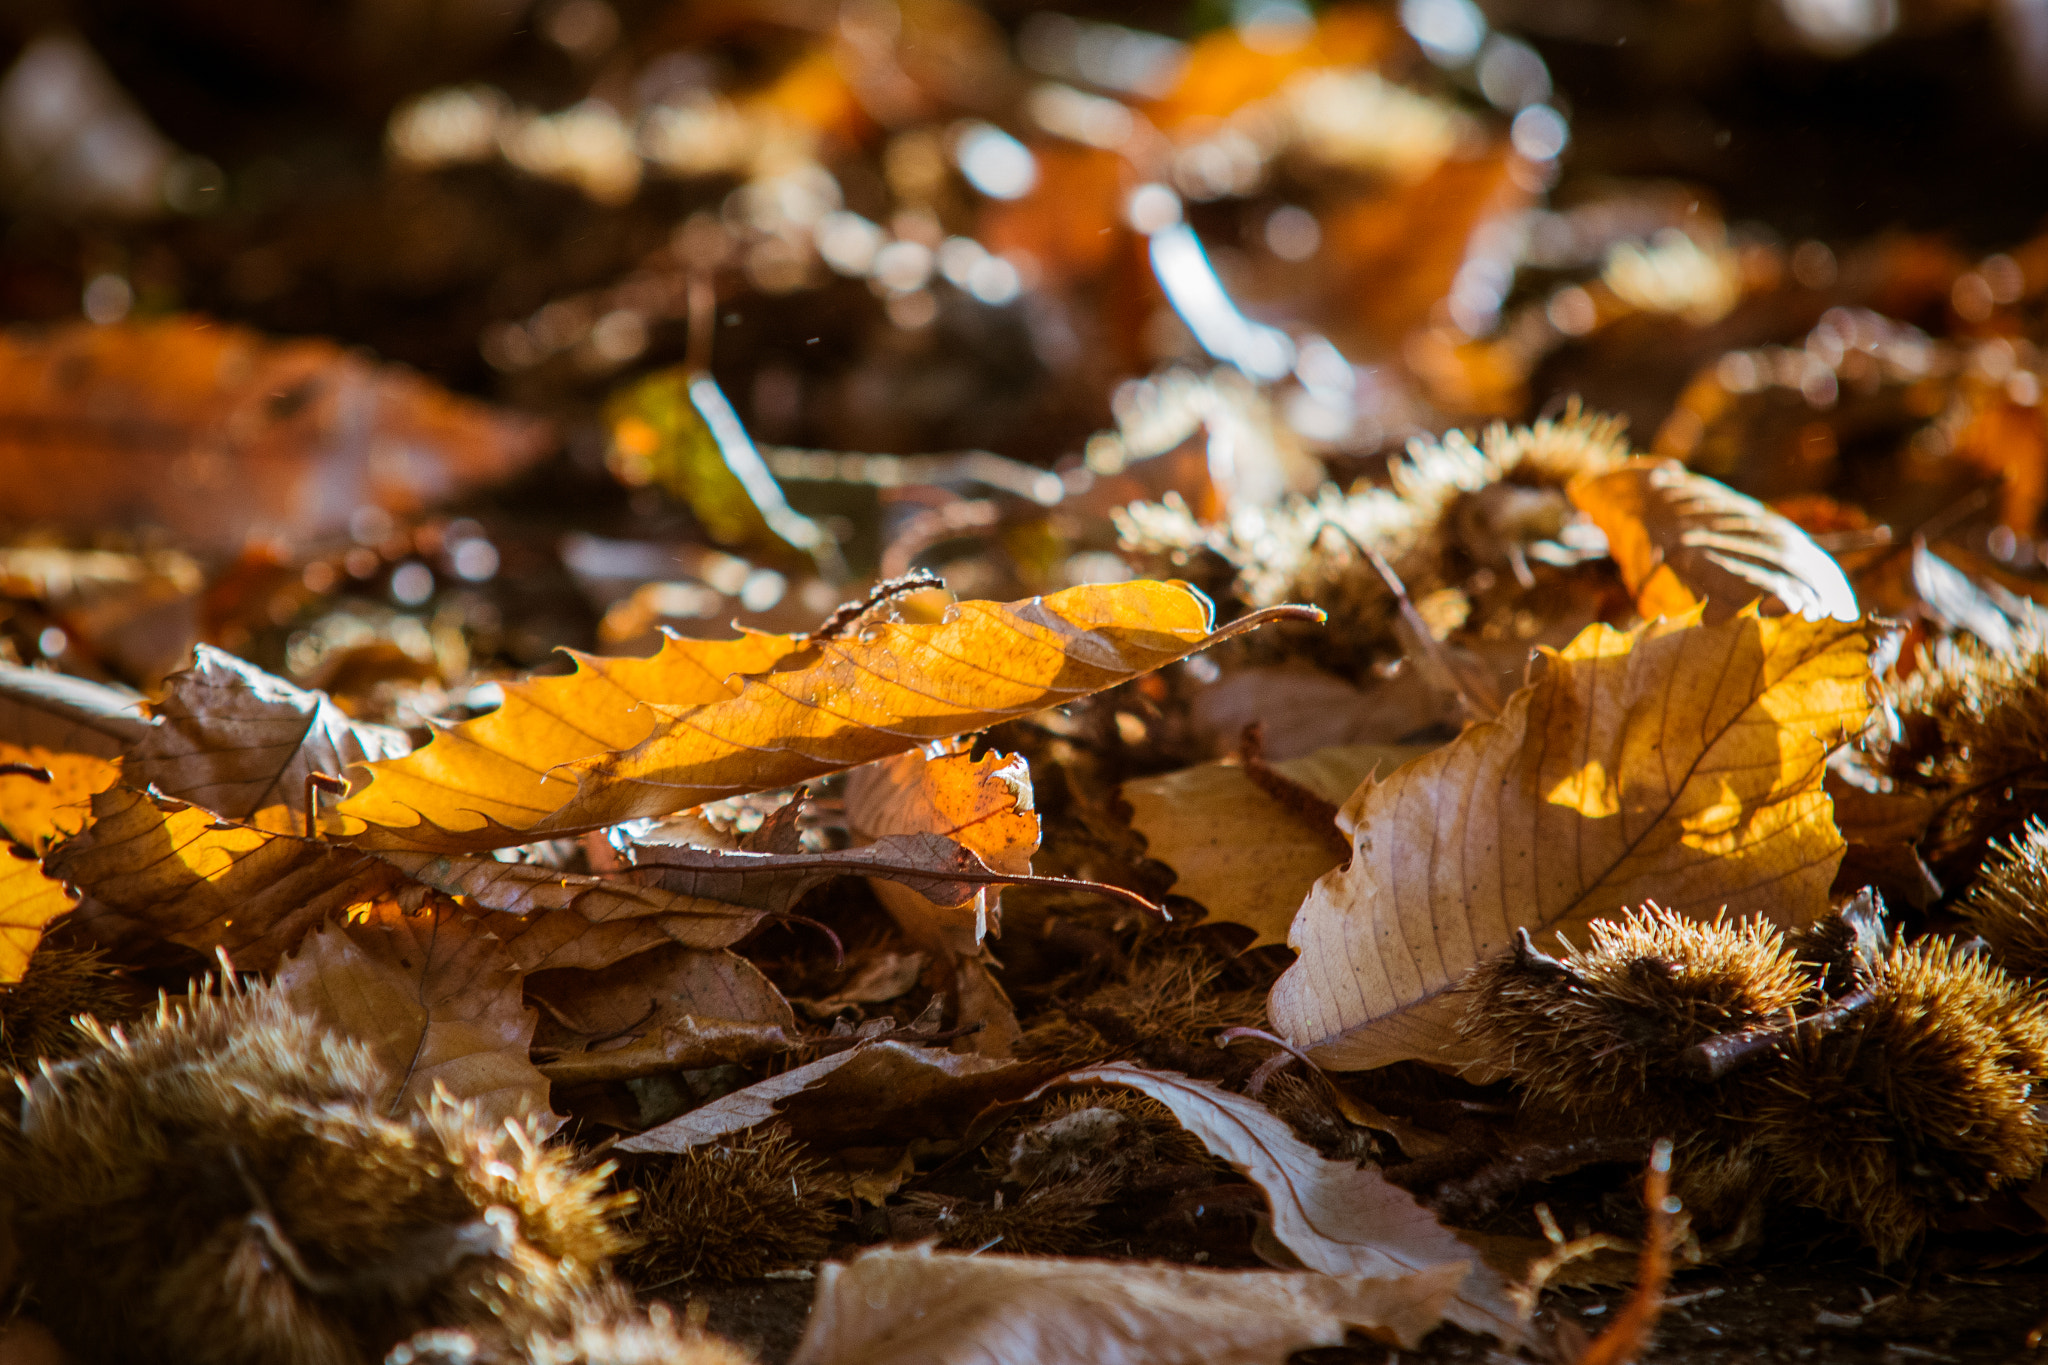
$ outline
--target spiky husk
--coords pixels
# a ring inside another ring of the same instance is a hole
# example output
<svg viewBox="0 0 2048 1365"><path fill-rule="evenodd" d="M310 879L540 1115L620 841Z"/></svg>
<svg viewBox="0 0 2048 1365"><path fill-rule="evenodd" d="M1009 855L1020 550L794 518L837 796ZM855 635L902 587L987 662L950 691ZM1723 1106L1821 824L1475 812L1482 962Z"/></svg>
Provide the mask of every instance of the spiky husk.
<svg viewBox="0 0 2048 1365"><path fill-rule="evenodd" d="M1921 657L1919 668L1893 690L1891 700L1902 720L1903 738L1890 746L1885 761L1895 775L1950 796L1922 842L1922 852L1938 875L1960 882L1974 876L1993 841L2015 837L2030 817L2048 813L2048 631L2037 614L2018 627L2016 649L1997 653L1966 636L1939 641Z"/></svg>
<svg viewBox="0 0 2048 1365"><path fill-rule="evenodd" d="M778 1270L806 1265L824 1257L837 1221L829 1191L819 1183L820 1164L806 1156L786 1126L770 1125L724 1144L707 1144L663 1160L645 1184L629 1227L639 1243L630 1260L636 1275L646 1282L711 1281L753 1278Z"/></svg>
<svg viewBox="0 0 2048 1365"><path fill-rule="evenodd" d="M1777 929L1766 922L1695 921L1654 906L1616 921L1595 921L1590 927L1590 945L1561 959L1570 974L1530 970L1512 954L1490 961L1473 972L1462 1029L1542 1103L1579 1117L1597 1116L1605 1124L1631 1123L1648 1136L1682 1135L1731 1104L1718 1088L1686 1079L1678 1064L1686 1050L1717 1035L1781 1018L1810 995L1814 986Z"/></svg>
<svg viewBox="0 0 2048 1365"><path fill-rule="evenodd" d="M1755 1135L1790 1196L1852 1227L1886 1261L1896 1260L1929 1228L1940 1212L2036 1174L2048 1154L2048 1124L2035 1114L2034 1090L2048 1077L2048 1010L2039 997L1993 965L1947 939L1927 939L1911 944L1895 941L1869 983L1874 999L1835 1029L1796 1032L1761 1079L1767 1084L1754 1111Z"/></svg>
<svg viewBox="0 0 2048 1365"><path fill-rule="evenodd" d="M2037 982L2048 981L2048 827L2036 817L2005 846L1994 845L1982 871L1982 877L1958 909L1972 930L1989 943L2000 964L2010 973Z"/></svg>
<svg viewBox="0 0 2048 1365"><path fill-rule="evenodd" d="M729 1341L679 1325L666 1307L655 1303L642 1314L618 1286L608 1286L602 1293L580 1296L569 1324L516 1337L455 1329L431 1329L400 1343L386 1356L387 1365L750 1365L751 1357Z"/></svg>
<svg viewBox="0 0 2048 1365"><path fill-rule="evenodd" d="M1243 645L1254 658L1306 658L1345 677L1361 677L1374 662L1401 656L1393 630L1396 600L1360 548L1369 546L1387 558L1415 599L1463 582L1462 566L1446 562L1472 542L1468 504L1498 484L1555 493L1579 473L1600 473L1630 458L1622 419L1582 413L1574 402L1562 417L1515 427L1494 423L1475 440L1456 430L1435 441L1417 439L1390 468L1392 489L1355 485L1348 493L1328 485L1311 498L1291 498L1277 507L1235 509L1227 523L1204 527L1180 500L1132 505L1116 514L1122 550L1150 572L1188 577L1248 608L1283 602L1314 602L1329 614L1327 629L1271 627ZM1508 593L1488 614L1514 616L1518 594ZM1558 495L1555 509L1569 510Z"/></svg>
<svg viewBox="0 0 2048 1365"><path fill-rule="evenodd" d="M1048 1181L1022 1192L997 1190L991 1203L983 1204L931 1194L911 1194L906 1201L910 1224L918 1234L936 1237L941 1246L968 1251L994 1250L1023 1255L1071 1255L1099 1246L1102 1239L1094 1224L1096 1212L1115 1197L1123 1183L1121 1171L1098 1169Z"/></svg>
<svg viewBox="0 0 2048 1365"><path fill-rule="evenodd" d="M1203 948L1186 943L1164 946L1133 967L1126 979L1103 986L1073 1002L1060 1002L1022 1035L1018 1054L1074 1066L1134 1052L1158 1066L1187 1070L1192 1056L1214 1055L1213 1036L1225 1028L1262 1026L1266 1020L1263 990L1229 988L1220 982L1225 963Z"/></svg>
<svg viewBox="0 0 2048 1365"><path fill-rule="evenodd" d="M38 1249L25 1263L38 1314L77 1361L249 1365L283 1359L329 1365L379 1361L394 1344L426 1328L456 1328L493 1338L572 1328L579 1297L600 1286L600 1261L618 1247L600 1173L576 1174L566 1150L545 1147L535 1125L487 1129L461 1108L444 1103L415 1122L383 1114L384 1075L365 1049L324 1032L273 991L231 992L167 1003L129 1035L91 1027L92 1050L41 1071L24 1089L19 1119L0 1131L0 1183L15 1244Z"/></svg>
<svg viewBox="0 0 2048 1365"><path fill-rule="evenodd" d="M134 1016L145 1004L144 998L117 969L108 964L101 950L57 947L46 943L38 947L20 981L0 987L0 1066L13 1071L31 1071L38 1060L63 1061L91 1045L89 1036L74 1023L75 1016L88 1015L110 1023Z"/></svg>

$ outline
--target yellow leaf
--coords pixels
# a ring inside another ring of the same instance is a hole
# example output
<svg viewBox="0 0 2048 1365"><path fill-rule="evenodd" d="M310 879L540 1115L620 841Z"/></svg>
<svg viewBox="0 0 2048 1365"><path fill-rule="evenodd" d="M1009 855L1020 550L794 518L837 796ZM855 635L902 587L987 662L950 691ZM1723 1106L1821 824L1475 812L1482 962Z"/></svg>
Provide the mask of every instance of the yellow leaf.
<svg viewBox="0 0 2048 1365"><path fill-rule="evenodd" d="M574 654L575 673L505 684L503 704L496 711L438 732L431 742L407 756L366 765L370 780L337 807L346 831L363 844L465 851L527 842L538 836L531 831L565 804L576 788L572 774L550 772L561 764L639 744L661 720L648 703L688 706L729 698L739 690L734 676L762 672L803 645L802 637L749 635L727 641L671 639L651 658L603 658Z"/></svg>
<svg viewBox="0 0 2048 1365"><path fill-rule="evenodd" d="M360 845L474 851L600 828L634 818L663 815L724 797L776 788L1079 699L1281 616L1321 618L1313 608L1272 607L1212 634L1211 604L1184 583L1143 582L1081 587L1016 604L962 602L936 624L880 623L847 638L752 637L726 642L671 641L651 660L580 659L576 675L510 686L501 710L456 727L403 759L368 765L373 780L339 809L369 825L349 834Z"/></svg>
<svg viewBox="0 0 2048 1365"><path fill-rule="evenodd" d="M1474 725L1447 746L1354 793L1344 810L1354 830L1354 859L1316 882L1294 923L1290 943L1301 956L1275 986L1268 1005L1275 1027L1332 1069L1363 1069L1409 1058L1447 1060L1456 987L1469 968L1508 947L1519 928L1541 937L1654 898L1689 915L1756 914L1788 926L1804 923L1826 909L1828 888L1844 849L1822 783L1826 754L1863 727L1870 710L1867 634L1860 624L1745 613L1718 625L1621 631L1591 626L1508 701L1498 720Z"/></svg>
<svg viewBox="0 0 2048 1365"><path fill-rule="evenodd" d="M0 985L20 981L49 923L72 908L75 900L62 883L46 876L39 859L21 856L12 849L0 848Z"/></svg>
<svg viewBox="0 0 2048 1365"><path fill-rule="evenodd" d="M1569 486L1570 497L1606 534L1614 561L1645 619L1676 618L1701 600L1707 604L1706 621L1718 624L1758 597L1805 616L1855 622L1860 614L1855 593L1837 562L1797 525L1758 502L1670 460L1639 459L1603 474L1578 476Z"/></svg>
<svg viewBox="0 0 2048 1365"><path fill-rule="evenodd" d="M733 699L690 708L662 707L663 725L635 749L573 764L581 782L576 796L545 828L584 829L670 812L724 797L787 785L1079 699L1150 671L1270 620L1288 616L1321 619L1313 608L1271 607L1213 633L1213 609L1207 599L1184 583L1141 581L1075 588L1019 603L956 603L937 624L880 623L851 638L823 640L773 673L748 679Z"/></svg>
<svg viewBox="0 0 2048 1365"><path fill-rule="evenodd" d="M1208 911L1207 923L1240 923L1257 931L1248 949L1286 942L1289 925L1315 879L1342 862L1335 827L1320 828L1261 789L1241 766L1219 762L1125 783L1122 794L1132 809L1132 827L1145 837L1149 856L1170 866L1176 874L1173 892L1202 904ZM1429 746L1364 745L1333 746L1272 767L1332 802L1340 802L1377 769L1389 771L1428 751Z"/></svg>
<svg viewBox="0 0 2048 1365"><path fill-rule="evenodd" d="M120 763L84 753L54 751L39 745L23 746L0 741L0 764L18 764L50 773L49 783L21 773L0 774L0 834L15 843L40 853L55 841L80 831L90 820L90 798L114 784L121 774Z"/></svg>

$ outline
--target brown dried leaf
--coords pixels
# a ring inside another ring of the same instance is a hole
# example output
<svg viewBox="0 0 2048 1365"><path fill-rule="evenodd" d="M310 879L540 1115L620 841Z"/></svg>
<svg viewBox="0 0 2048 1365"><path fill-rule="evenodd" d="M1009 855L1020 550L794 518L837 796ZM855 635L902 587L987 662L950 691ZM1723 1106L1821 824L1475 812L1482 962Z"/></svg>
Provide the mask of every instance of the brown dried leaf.
<svg viewBox="0 0 2048 1365"><path fill-rule="evenodd" d="M761 1081L617 1144L625 1152L680 1152L780 1116L807 1140L823 1146L878 1145L892 1141L959 1137L990 1104L1016 1099L1030 1091L1045 1074L1043 1066L917 1047L895 1041L870 1041Z"/></svg>
<svg viewBox="0 0 2048 1365"><path fill-rule="evenodd" d="M289 541L342 531L356 508L371 503L401 515L511 474L544 452L551 439L545 425L453 397L407 369L376 365L326 340L275 341L209 320L187 317L108 326L78 324L0 334L0 517L97 533L112 527L164 526L189 547L232 555L253 535Z"/></svg>
<svg viewBox="0 0 2048 1365"><path fill-rule="evenodd" d="M1506 1281L1409 1194L1385 1180L1378 1170L1326 1159L1295 1137L1285 1122L1255 1101L1180 1074L1115 1063L1068 1073L1059 1084L1124 1086L1166 1104L1180 1124L1267 1193L1274 1237L1306 1267L1329 1275L1390 1280L1433 1274L1454 1265L1459 1273L1445 1282L1454 1292L1440 1311L1457 1325L1514 1343L1524 1336L1523 1318L1508 1297Z"/></svg>
<svg viewBox="0 0 2048 1365"><path fill-rule="evenodd" d="M1720 623L1760 596L1768 607L1816 618L1856 621L1861 614L1853 588L1835 560L1792 522L1766 506L1672 460L1639 459L1609 473L1575 478L1568 489L1573 502L1591 517L1608 538L1611 553L1643 616L1675 619L1703 600L1708 623Z"/></svg>
<svg viewBox="0 0 2048 1365"><path fill-rule="evenodd" d="M1121 792L1133 811L1131 826L1146 838L1148 855L1170 866L1177 875L1172 891L1200 903L1209 911L1207 922L1238 923L1254 928L1257 936L1247 948L1286 942L1289 925L1314 882L1343 859L1333 846L1334 827L1318 828L1260 788L1241 765L1219 762L1126 783ZM1355 745L1319 750L1302 758L1274 764L1276 771L1338 804L1377 770L1391 770L1430 751L1430 746Z"/></svg>
<svg viewBox="0 0 2048 1365"><path fill-rule="evenodd" d="M1458 1272L1450 1266L1395 1279L1339 1278L1302 1272L1201 1270L1177 1265L950 1253L924 1247L871 1249L845 1264L821 1265L813 1313L790 1365L1193 1365L1277 1365L1298 1349L1342 1344L1350 1327L1410 1348L1436 1324Z"/></svg>
<svg viewBox="0 0 2048 1365"><path fill-rule="evenodd" d="M527 997L540 1005L544 1016L533 1040L537 1049L560 1049L562 1054L540 1065L550 1080L562 1084L618 1079L753 1060L793 1047L794 1016L789 1004L757 968L729 950L703 951L671 945L631 957L601 971L557 970L531 974L526 979Z"/></svg>
<svg viewBox="0 0 2048 1365"><path fill-rule="evenodd" d="M200 644L192 667L167 679L165 696L152 707L156 722L124 759L124 778L131 785L190 802L224 818L276 833L299 834L306 830L308 777L316 773L338 778L349 765L403 756L412 746L403 731L353 721L323 693L305 690L211 646Z"/></svg>
<svg viewBox="0 0 2048 1365"><path fill-rule="evenodd" d="M0 740L17 746L112 760L119 757L149 730L141 698L123 690L47 671L0 663Z"/></svg>
<svg viewBox="0 0 2048 1365"><path fill-rule="evenodd" d="M521 977L496 941L454 906L434 899L418 914L408 914L392 901L377 901L345 924L322 925L277 972L277 987L300 1009L371 1049L390 1077L385 1106L392 1115L425 1104L439 1085L459 1100L474 1102L486 1122L546 1109L549 1082L529 1061L529 1047L538 1016L522 1002Z"/></svg>
<svg viewBox="0 0 2048 1365"><path fill-rule="evenodd" d="M1271 607L1213 633L1210 602L1185 584L1142 581L1075 588L1017 604L959 602L937 624L876 623L851 636L814 641L739 681L733 694L702 702L645 700L642 711L660 716L659 727L632 748L571 761L562 742L539 744L525 764L477 783L484 770L450 771L436 784L417 780L446 736L396 764L370 764L374 781L341 809L376 826L356 834L358 843L477 850L657 816L725 797L778 788L1078 699L1282 616L1321 618L1315 608ZM556 698L587 730L647 690L622 696L592 670L565 681ZM578 782L574 796L565 800L542 790L541 772L558 764ZM508 722L500 738L510 752L527 753L517 726ZM393 771L414 778L398 787L379 787Z"/></svg>
<svg viewBox="0 0 2048 1365"><path fill-rule="evenodd" d="M50 874L72 884L88 897L77 918L82 927L112 947L159 938L205 953L224 947L242 970L268 971L319 922L355 903L397 894L406 882L398 870L360 851L225 824L198 808L118 786L93 798L93 823L83 833L55 847L46 862Z"/></svg>
<svg viewBox="0 0 2048 1365"><path fill-rule="evenodd" d="M1362 1069L1408 1058L1445 1059L1454 1035L1452 993L1472 965L1507 948L1518 928L1547 935L1652 899L1690 915L1756 914L1793 926L1821 914L1843 847L1822 782L1827 753L1862 728L1870 711L1868 641L1861 624L1744 614L1716 626L1590 627L1507 702L1499 720L1473 725L1447 746L1356 792L1339 815L1355 842L1352 862L1318 880L1295 920L1289 941L1301 956L1273 988L1268 1007L1276 1028L1332 1069Z"/></svg>

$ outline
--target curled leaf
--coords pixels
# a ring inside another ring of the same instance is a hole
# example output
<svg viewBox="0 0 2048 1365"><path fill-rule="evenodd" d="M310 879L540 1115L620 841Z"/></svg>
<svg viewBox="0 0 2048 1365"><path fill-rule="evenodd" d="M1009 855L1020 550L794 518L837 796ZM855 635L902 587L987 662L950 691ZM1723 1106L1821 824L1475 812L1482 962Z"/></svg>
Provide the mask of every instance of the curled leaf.
<svg viewBox="0 0 2048 1365"><path fill-rule="evenodd" d="M353 721L323 693L305 690L211 646L200 644L192 667L166 680L166 695L153 707L155 722L124 758L123 775L128 784L191 802L222 817L276 833L301 833L307 828L309 776L339 777L352 764L405 755L412 746L402 731Z"/></svg>
<svg viewBox="0 0 2048 1365"><path fill-rule="evenodd" d="M1112 1085L1134 1089L1166 1105L1183 1126L1268 1195L1274 1237L1306 1267L1331 1275L1399 1281L1405 1277L1431 1277L1453 1266L1457 1274L1445 1282L1453 1289L1440 1311L1457 1325L1515 1342L1523 1336L1523 1319L1508 1297L1506 1282L1408 1193L1387 1181L1376 1169L1326 1159L1295 1137L1285 1122L1256 1101L1180 1074L1115 1063L1069 1073L1060 1084Z"/></svg>
<svg viewBox="0 0 2048 1365"><path fill-rule="evenodd" d="M794 1015L788 1003L755 966L728 950L702 951L669 944L596 971L562 970L531 974L526 980L527 997L540 1005L545 1015L534 1038L536 1048L557 1053L540 1066L551 1081L564 1084L621 1079L753 1060L793 1046Z"/></svg>
<svg viewBox="0 0 2048 1365"><path fill-rule="evenodd" d="M1411 1348L1436 1323L1457 1271L1444 1268L1391 1280L1268 1271L1219 1271L1164 1264L948 1253L922 1247L869 1249L849 1263L828 1263L819 1269L816 1303L791 1365L1179 1365L1196 1359L1211 1365L1278 1365L1298 1349L1342 1345L1350 1328Z"/></svg>
<svg viewBox="0 0 2048 1365"><path fill-rule="evenodd" d="M1793 614L1853 622L1861 615L1855 593L1837 562L1791 521L1750 498L1670 460L1639 459L1604 474L1578 476L1569 487L1570 497L1605 532L1615 561L1643 616L1675 619L1703 600L1708 623L1719 623L1760 597Z"/></svg>
<svg viewBox="0 0 2048 1365"><path fill-rule="evenodd" d="M1867 636L1860 624L1744 614L1717 625L1624 631L1592 626L1509 700L1498 721L1472 725L1451 744L1354 793L1339 818L1353 833L1354 859L1316 882L1293 925L1290 942L1301 956L1273 988L1268 1007L1276 1028L1326 1067L1359 1070L1409 1058L1447 1060L1454 989L1472 965L1509 947L1518 928L1544 936L1652 899L1689 915L1758 914L1790 926L1822 914L1843 847L1822 782L1828 752L1862 729L1869 713Z"/></svg>

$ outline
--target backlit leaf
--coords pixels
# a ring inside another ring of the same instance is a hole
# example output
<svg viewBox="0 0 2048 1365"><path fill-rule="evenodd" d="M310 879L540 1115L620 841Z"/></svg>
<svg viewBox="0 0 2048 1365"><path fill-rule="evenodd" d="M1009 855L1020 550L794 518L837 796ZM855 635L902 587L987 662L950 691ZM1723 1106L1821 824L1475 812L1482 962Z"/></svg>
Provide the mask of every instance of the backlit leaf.
<svg viewBox="0 0 2048 1365"><path fill-rule="evenodd" d="M1793 926L1821 914L1844 846L1822 785L1826 755L1863 726L1870 711L1868 641L1862 625L1745 613L1719 625L1585 631L1507 702L1498 720L1472 725L1450 744L1355 792L1339 816L1353 836L1353 861L1316 882L1294 923L1289 942L1301 956L1273 988L1268 1008L1276 1028L1327 1067L1359 1070L1408 1058L1445 1059L1455 987L1472 965L1506 949L1521 928L1540 940L1651 899L1691 915L1756 914Z"/></svg>
<svg viewBox="0 0 2048 1365"><path fill-rule="evenodd" d="M46 875L39 859L23 856L12 848L0 847L0 985L20 981L50 922L72 909L75 900L62 883Z"/></svg>
<svg viewBox="0 0 2048 1365"><path fill-rule="evenodd" d="M1839 565L1795 524L1752 499L1670 460L1639 459L1608 473L1573 480L1570 497L1607 535L1610 551L1644 618L1680 616L1696 602L1705 601L1707 622L1722 622L1759 596L1771 607L1810 617L1854 621L1861 615L1854 591Z"/></svg>

